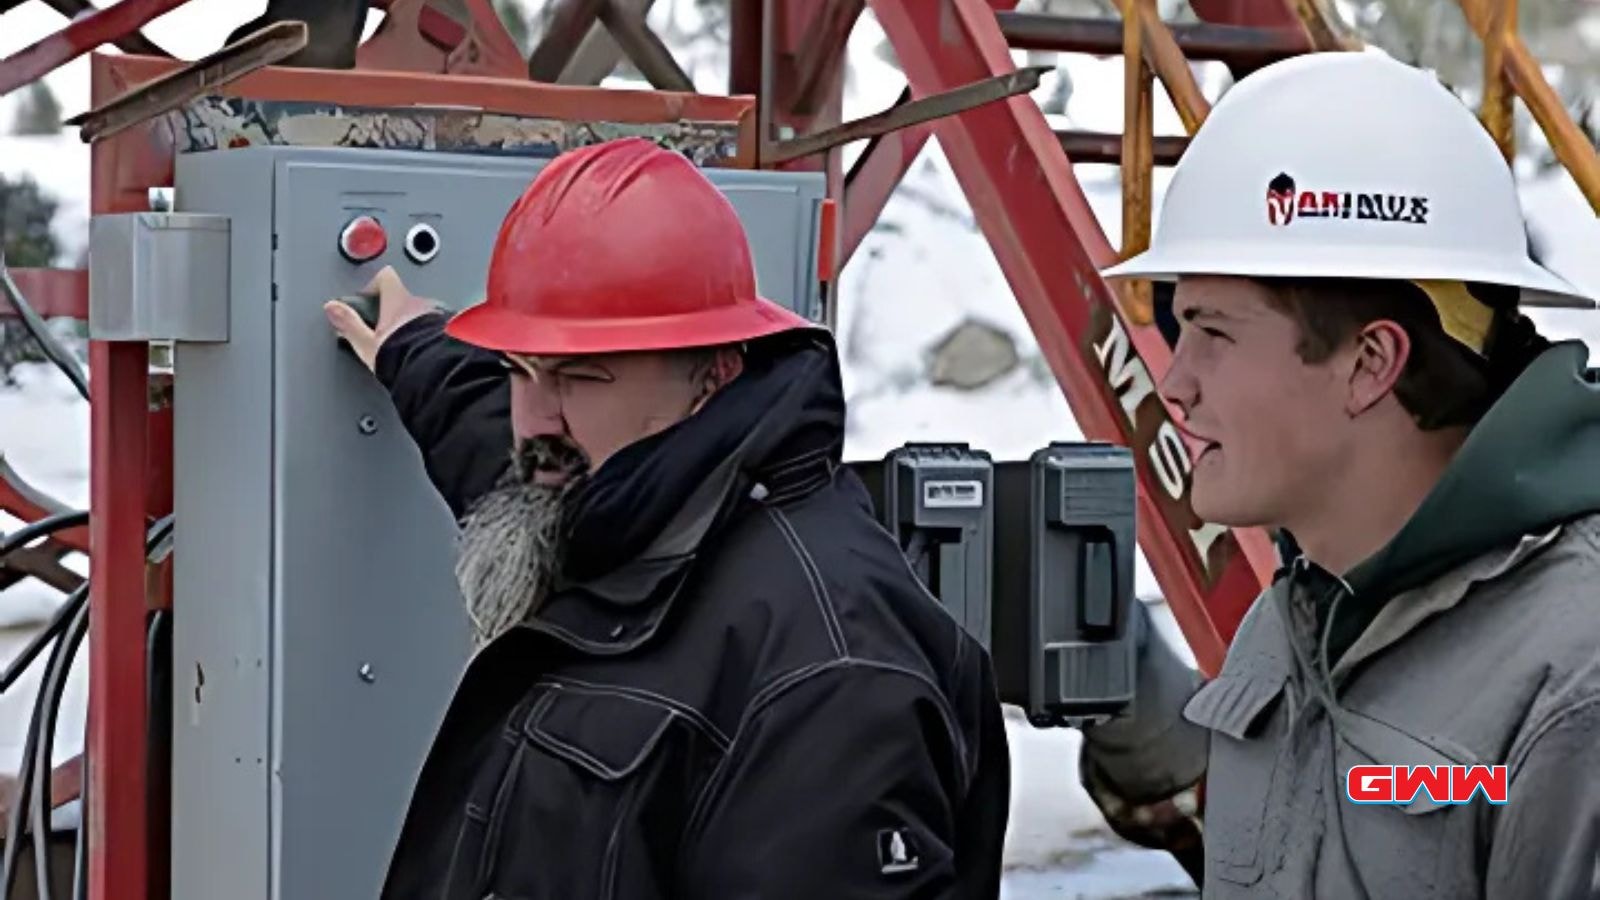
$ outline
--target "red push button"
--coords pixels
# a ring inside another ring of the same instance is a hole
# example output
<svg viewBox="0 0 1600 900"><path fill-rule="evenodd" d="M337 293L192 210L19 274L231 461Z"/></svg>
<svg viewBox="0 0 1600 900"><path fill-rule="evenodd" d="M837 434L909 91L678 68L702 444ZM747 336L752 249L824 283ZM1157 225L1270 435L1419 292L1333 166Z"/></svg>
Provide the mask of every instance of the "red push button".
<svg viewBox="0 0 1600 900"><path fill-rule="evenodd" d="M345 258L354 263L363 263L376 258L384 253L387 247L387 237L380 223L371 216L360 216L348 222L340 234L339 243L340 252Z"/></svg>

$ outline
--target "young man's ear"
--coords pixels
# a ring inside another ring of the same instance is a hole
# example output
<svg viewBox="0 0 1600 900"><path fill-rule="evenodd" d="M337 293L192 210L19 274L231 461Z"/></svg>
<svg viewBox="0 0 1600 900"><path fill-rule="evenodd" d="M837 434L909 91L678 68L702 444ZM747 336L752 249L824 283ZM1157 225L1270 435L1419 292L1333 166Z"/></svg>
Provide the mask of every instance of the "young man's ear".
<svg viewBox="0 0 1600 900"><path fill-rule="evenodd" d="M1379 320L1368 324L1356 335L1347 401L1347 414L1353 418L1367 411L1392 392L1405 368L1411 352L1411 339L1403 327L1392 320Z"/></svg>

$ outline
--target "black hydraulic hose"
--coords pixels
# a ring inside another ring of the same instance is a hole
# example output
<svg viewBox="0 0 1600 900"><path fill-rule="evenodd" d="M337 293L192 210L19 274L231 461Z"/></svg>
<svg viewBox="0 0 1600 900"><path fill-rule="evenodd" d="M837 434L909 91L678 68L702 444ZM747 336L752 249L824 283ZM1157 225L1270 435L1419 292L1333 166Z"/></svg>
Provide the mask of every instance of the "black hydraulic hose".
<svg viewBox="0 0 1600 900"><path fill-rule="evenodd" d="M89 831L91 777L89 757L86 753L83 757L79 805L80 805L79 823L75 840L73 876L73 900L88 900L87 860L87 841L85 836ZM85 734L85 746L87 746L87 728Z"/></svg>
<svg viewBox="0 0 1600 900"><path fill-rule="evenodd" d="M33 338L40 344L46 355L71 382L85 401L89 399L88 381L81 364L50 332L42 319L27 301L12 279L5 263L3 248L0 248L0 287L16 310Z"/></svg>
<svg viewBox="0 0 1600 900"><path fill-rule="evenodd" d="M172 686L172 649L171 644L172 618L169 610L157 609L149 616L146 650L147 717L146 788L147 796L170 799L172 784L171 758L173 693ZM148 817L150 841L147 846L157 854L151 859L152 876L162 883L170 882L169 866L171 854L170 804L164 822L152 816Z"/></svg>
<svg viewBox="0 0 1600 900"><path fill-rule="evenodd" d="M8 535L0 543L0 563L10 554L38 540L62 531L88 524L89 514L87 510L72 510L49 515L35 522L27 524Z"/></svg>
<svg viewBox="0 0 1600 900"><path fill-rule="evenodd" d="M53 661L58 665L46 672L46 682L42 684L35 707L35 717L43 717L38 734L39 740L34 761L33 780L32 828L36 886L39 900L53 900L49 859L49 845L51 832L53 757L56 727L60 706L76 653L87 632L89 608L85 605L74 619L64 639L66 650Z"/></svg>
<svg viewBox="0 0 1600 900"><path fill-rule="evenodd" d="M18 776L16 800L11 810L3 856L0 860L0 895L11 897L17 875L17 860L34 781L34 771L42 725L41 708L50 676L61 664L61 659L67 648L68 642L65 638L54 643L30 721L24 745L20 771ZM81 604L77 610L67 631L68 638L81 620L86 622L88 604ZM43 840L43 836L35 833L35 841Z"/></svg>
<svg viewBox="0 0 1600 900"><path fill-rule="evenodd" d="M87 599L87 585L82 585L71 594L55 612L48 623L0 673L0 694L4 693L32 664L48 644L59 636L73 617L77 606ZM52 515L17 530L0 542L0 563L10 553L36 540L69 528L82 526L88 522L88 511L71 511Z"/></svg>
<svg viewBox="0 0 1600 900"><path fill-rule="evenodd" d="M31 665L48 644L52 642L64 631L79 607L85 604L88 596L87 585L81 585L57 609L48 623L0 673L0 695L9 689Z"/></svg>
<svg viewBox="0 0 1600 900"><path fill-rule="evenodd" d="M22 836L24 810L31 807L37 884L40 900L50 900L48 864L48 821L51 809L50 782L55 723L74 657L87 632L90 608L87 601L89 585L86 581L63 605L69 615L57 617L70 622L61 638L55 641L29 724L18 781L18 792L8 827L3 855L0 859L0 897L11 897L17 874L16 859ZM174 516L168 515L147 530L145 550L147 558L171 538ZM83 753L84 776L80 799L81 817L75 854L81 857L83 840L89 809L87 801L89 753ZM80 893L87 888L82 858L75 860L77 888ZM42 751L44 763L38 763Z"/></svg>

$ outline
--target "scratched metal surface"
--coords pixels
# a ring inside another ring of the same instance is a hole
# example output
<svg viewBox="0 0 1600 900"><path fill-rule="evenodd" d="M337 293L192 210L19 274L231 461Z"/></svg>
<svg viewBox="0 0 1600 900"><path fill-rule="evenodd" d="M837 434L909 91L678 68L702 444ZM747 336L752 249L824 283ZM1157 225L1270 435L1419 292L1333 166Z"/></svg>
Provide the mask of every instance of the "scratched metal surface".
<svg viewBox="0 0 1600 900"><path fill-rule="evenodd" d="M301 101L272 101L214 96L201 98L163 116L178 153L262 145L331 146L475 153L540 158L552 157L566 150L623 137L642 137L683 154L700 166L737 155L739 130L735 122L680 121L661 123L630 123L607 121L578 121L483 112L479 110L421 107L403 109L347 106Z"/></svg>

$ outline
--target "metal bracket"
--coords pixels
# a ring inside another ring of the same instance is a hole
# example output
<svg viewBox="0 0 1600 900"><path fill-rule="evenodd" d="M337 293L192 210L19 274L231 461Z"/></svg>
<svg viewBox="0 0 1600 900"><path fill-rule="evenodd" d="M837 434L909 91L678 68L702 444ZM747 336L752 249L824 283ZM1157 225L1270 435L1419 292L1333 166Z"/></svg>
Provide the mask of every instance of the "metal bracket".
<svg viewBox="0 0 1600 900"><path fill-rule="evenodd" d="M80 126L80 138L86 142L105 138L191 101L252 72L290 57L308 44L309 32L304 22L292 21L268 26L212 54L135 88L98 108L67 120L64 124Z"/></svg>
<svg viewBox="0 0 1600 900"><path fill-rule="evenodd" d="M853 141L873 138L884 134L953 115L1010 97L1028 93L1037 88L1042 75L1052 69L1043 66L1026 68L984 79L927 97L896 104L883 112L802 137L771 143L762 152L762 166L776 166Z"/></svg>
<svg viewBox="0 0 1600 900"><path fill-rule="evenodd" d="M93 340L224 342L228 340L230 253L230 222L225 216L147 212L96 216L91 221L90 336Z"/></svg>

